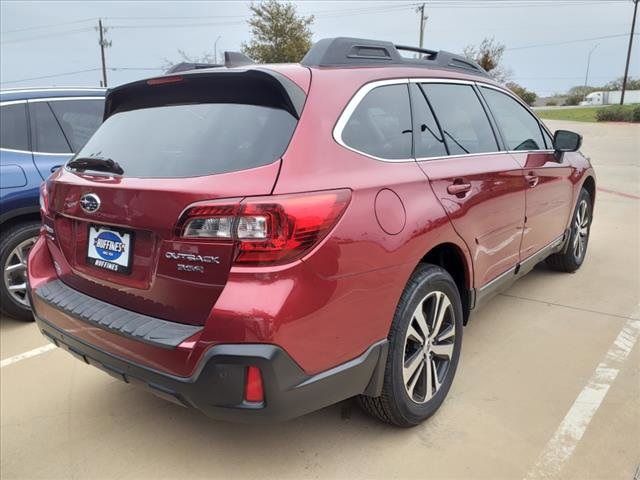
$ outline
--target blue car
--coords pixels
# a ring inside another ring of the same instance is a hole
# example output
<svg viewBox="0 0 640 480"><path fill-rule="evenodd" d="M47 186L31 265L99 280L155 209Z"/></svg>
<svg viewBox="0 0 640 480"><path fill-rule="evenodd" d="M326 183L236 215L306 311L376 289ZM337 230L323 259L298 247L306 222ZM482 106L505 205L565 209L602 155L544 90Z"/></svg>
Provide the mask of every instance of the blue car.
<svg viewBox="0 0 640 480"><path fill-rule="evenodd" d="M0 91L0 267L2 271L2 280L0 284L0 309L2 313L23 320L32 320L26 288L26 261L29 249L34 243L40 227L39 202L39 186L54 170L62 165L84 145L101 123L103 118L105 89L95 88L30 88Z"/></svg>

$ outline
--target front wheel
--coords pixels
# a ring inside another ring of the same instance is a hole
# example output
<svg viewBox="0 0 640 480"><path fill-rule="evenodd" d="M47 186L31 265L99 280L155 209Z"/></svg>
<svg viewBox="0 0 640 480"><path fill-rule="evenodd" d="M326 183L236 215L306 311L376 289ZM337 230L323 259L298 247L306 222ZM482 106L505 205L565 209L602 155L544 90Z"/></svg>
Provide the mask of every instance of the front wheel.
<svg viewBox="0 0 640 480"><path fill-rule="evenodd" d="M587 249L592 219L592 214L593 206L591 197L589 193L586 189L582 188L578 199L572 220L570 235L565 250L549 256L546 261L549 266L556 270L566 272L574 272L581 266L585 258Z"/></svg>
<svg viewBox="0 0 640 480"><path fill-rule="evenodd" d="M452 277L438 265L422 264L414 271L400 299L389 334L389 351L386 365L382 392L379 397L360 396L359 401L364 410L381 420L402 427L417 425L435 413L444 400L452 384L459 359L462 339L463 313L459 292Z"/></svg>
<svg viewBox="0 0 640 480"><path fill-rule="evenodd" d="M2 269L2 281L0 285L0 311L4 314L25 321L33 321L33 316L30 308L29 299L27 295L27 259L29 251L37 239L41 223L34 220L16 225L2 232L0 243L0 265Z"/></svg>

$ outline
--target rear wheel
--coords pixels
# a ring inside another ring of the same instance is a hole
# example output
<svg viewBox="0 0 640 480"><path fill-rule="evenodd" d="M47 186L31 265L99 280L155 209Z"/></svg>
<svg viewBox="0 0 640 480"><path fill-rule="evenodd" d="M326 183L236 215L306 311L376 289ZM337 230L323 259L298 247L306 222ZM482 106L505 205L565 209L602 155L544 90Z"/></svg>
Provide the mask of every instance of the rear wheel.
<svg viewBox="0 0 640 480"><path fill-rule="evenodd" d="M575 272L582 264L586 255L592 217L592 201L590 195L587 190L583 188L580 193L572 220L570 236L565 251L554 254L547 258L547 264L556 270L566 272Z"/></svg>
<svg viewBox="0 0 640 480"><path fill-rule="evenodd" d="M435 265L424 264L417 268L404 290L389 333L389 351L386 365L382 392L379 397L360 396L359 401L364 410L383 421L399 426L406 427L417 425L435 413L444 400L452 383L460 356L463 322L462 304L455 282L445 270Z"/></svg>
<svg viewBox="0 0 640 480"><path fill-rule="evenodd" d="M0 242L0 265L2 269L2 281L0 285L0 311L4 314L25 321L34 321L32 315L27 294L27 260L29 251L37 239L40 223L36 221L30 221L15 225L2 234Z"/></svg>

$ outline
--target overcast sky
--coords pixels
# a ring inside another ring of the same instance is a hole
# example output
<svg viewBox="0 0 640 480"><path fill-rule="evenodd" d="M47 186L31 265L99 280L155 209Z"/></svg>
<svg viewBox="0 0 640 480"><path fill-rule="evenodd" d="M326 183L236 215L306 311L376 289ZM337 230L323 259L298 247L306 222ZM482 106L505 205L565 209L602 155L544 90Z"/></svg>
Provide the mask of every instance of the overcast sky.
<svg viewBox="0 0 640 480"><path fill-rule="evenodd" d="M100 16L109 30L107 35L112 44L107 52L108 76L110 86L161 73L166 59L178 60L178 48L194 56L213 51L215 39L219 36L218 51L238 49L251 35L246 23L249 13L247 1L228 2L88 1L67 2L49 1L44 2L3 0L0 4L0 80L3 88L28 86L59 85L97 86L101 77L98 33L94 28ZM542 96L564 91L571 86L583 84L588 52L597 45L591 59L590 84L602 84L623 75L633 8L633 1L549 0L427 0L428 17L424 47L461 52L465 45L479 43L484 37L493 36L508 47L503 62L512 70L514 80ZM419 16L415 11L416 2L396 1L361 2L345 1L301 1L296 3L300 15L314 14L316 18L312 28L315 40L325 37L352 36L389 40L399 44L417 45ZM640 36L636 34L630 74L640 77Z"/></svg>

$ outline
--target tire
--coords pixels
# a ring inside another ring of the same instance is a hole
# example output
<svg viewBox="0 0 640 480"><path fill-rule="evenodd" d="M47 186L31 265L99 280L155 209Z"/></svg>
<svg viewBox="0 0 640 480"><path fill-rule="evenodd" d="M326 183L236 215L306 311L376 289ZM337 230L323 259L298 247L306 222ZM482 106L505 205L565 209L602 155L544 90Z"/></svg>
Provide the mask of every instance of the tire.
<svg viewBox="0 0 640 480"><path fill-rule="evenodd" d="M34 321L26 292L26 255L37 238L41 223L37 221L28 221L14 225L2 233L0 241L0 268L2 269L0 283L0 311L5 315L24 321ZM9 291L10 286L19 286L25 284L24 290Z"/></svg>
<svg viewBox="0 0 640 480"><path fill-rule="evenodd" d="M366 412L383 421L401 427L411 427L419 424L434 414L443 402L453 382L461 351L463 323L463 309L457 286L449 273L440 267L429 264L421 264L414 272L404 290L394 316L388 337L389 347L381 395L377 397L358 396L359 403ZM434 311L444 311L440 327L434 335ZM427 328L427 335L420 326L419 312L423 312ZM428 377L434 370L439 373L435 376ZM403 367L414 367L418 361L419 365L415 369ZM431 396L428 388L431 383ZM445 307L438 310L438 305ZM425 343L424 337L429 337Z"/></svg>
<svg viewBox="0 0 640 480"><path fill-rule="evenodd" d="M571 222L571 233L566 247L563 251L553 254L546 259L546 263L553 269L558 271L571 273L576 271L582 264L586 255L592 219L592 211L593 207L592 200L588 191L582 188L579 195Z"/></svg>

